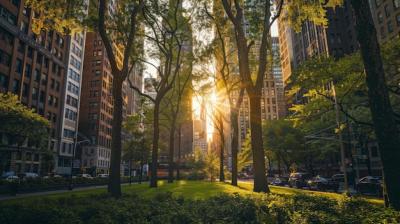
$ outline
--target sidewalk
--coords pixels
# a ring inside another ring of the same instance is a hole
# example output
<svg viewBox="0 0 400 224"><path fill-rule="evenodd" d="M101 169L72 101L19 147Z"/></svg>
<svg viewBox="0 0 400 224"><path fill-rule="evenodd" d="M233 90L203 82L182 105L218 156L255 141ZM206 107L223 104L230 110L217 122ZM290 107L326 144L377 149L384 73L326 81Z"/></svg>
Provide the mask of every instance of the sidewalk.
<svg viewBox="0 0 400 224"><path fill-rule="evenodd" d="M14 199L25 198L35 196L47 195L64 193L82 191L94 189L98 189L107 188L107 185L98 185L96 186L76 187L72 190L65 189L63 190L58 190L48 191L29 193L17 194L16 196L6 195L0 195L0 201L4 201ZM129 183L123 183L122 186L127 185L129 185ZM136 182L132 182L132 184L139 184ZM148 183L146 182L142 182L142 184L144 183Z"/></svg>

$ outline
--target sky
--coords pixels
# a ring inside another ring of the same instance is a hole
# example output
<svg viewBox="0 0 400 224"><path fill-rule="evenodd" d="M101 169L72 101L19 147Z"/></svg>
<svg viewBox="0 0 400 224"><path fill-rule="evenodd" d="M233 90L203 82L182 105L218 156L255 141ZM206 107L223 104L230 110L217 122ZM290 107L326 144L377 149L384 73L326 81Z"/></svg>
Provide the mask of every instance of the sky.
<svg viewBox="0 0 400 224"><path fill-rule="evenodd" d="M278 36L278 25L276 21L272 24L271 31L271 36L276 37Z"/></svg>

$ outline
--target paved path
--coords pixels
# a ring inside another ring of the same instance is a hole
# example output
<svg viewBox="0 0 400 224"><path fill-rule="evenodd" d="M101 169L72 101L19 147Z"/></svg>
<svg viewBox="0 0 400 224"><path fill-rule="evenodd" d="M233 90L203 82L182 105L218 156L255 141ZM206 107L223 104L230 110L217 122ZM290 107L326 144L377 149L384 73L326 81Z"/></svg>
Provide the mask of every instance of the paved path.
<svg viewBox="0 0 400 224"><path fill-rule="evenodd" d="M72 190L65 189L63 190L58 190L48 191L29 193L17 194L16 196L6 195L0 195L0 201L4 201L12 199L24 198L28 197L46 195L57 194L62 193L73 192L89 190L94 189L98 189L107 188L107 185L99 185L95 186L77 187L76 187ZM129 185L129 183L124 183L120 185ZM137 182L133 182L132 184L137 184ZM145 184L147 182L142 182L142 184Z"/></svg>

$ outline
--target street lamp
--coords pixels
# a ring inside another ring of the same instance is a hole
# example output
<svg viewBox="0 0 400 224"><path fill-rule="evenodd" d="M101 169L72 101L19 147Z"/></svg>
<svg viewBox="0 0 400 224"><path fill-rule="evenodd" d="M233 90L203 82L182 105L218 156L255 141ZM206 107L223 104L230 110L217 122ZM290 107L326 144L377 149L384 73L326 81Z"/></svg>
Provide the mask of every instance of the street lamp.
<svg viewBox="0 0 400 224"><path fill-rule="evenodd" d="M75 153L77 145L79 145L85 142L91 143L89 142L91 141L87 139L77 142L77 138L75 138L75 142L72 154L71 163L70 173L70 177L69 190L73 190L72 176L73 176L72 174L74 162Z"/></svg>

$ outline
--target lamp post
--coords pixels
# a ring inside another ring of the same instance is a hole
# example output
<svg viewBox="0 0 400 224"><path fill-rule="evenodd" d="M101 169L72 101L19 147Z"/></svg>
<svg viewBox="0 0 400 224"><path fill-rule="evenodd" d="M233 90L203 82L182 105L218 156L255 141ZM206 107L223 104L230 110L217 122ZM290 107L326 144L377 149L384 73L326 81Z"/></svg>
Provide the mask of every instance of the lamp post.
<svg viewBox="0 0 400 224"><path fill-rule="evenodd" d="M72 176L73 170L74 162L76 147L82 143L87 142L91 142L87 139L83 140L78 142L77 139L78 138L75 138L74 143L74 147L72 153L71 164L70 173L70 177L69 190L73 190L73 185L72 180L73 174Z"/></svg>

